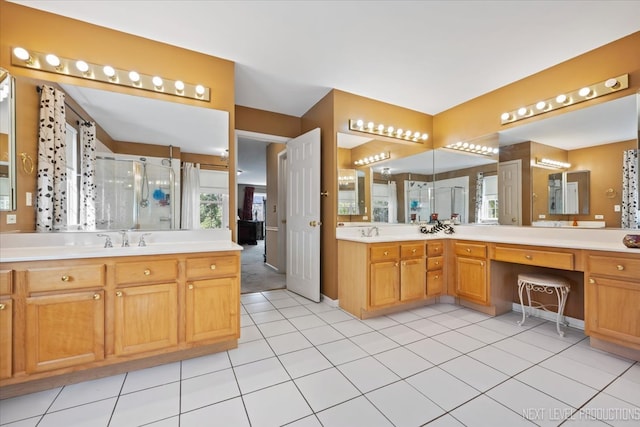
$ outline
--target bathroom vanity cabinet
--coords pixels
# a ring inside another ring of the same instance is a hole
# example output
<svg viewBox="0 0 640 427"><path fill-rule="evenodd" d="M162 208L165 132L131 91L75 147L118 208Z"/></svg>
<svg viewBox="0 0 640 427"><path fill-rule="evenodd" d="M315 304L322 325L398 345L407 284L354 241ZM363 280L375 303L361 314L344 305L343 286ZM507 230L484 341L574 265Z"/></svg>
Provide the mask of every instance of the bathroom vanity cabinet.
<svg viewBox="0 0 640 427"><path fill-rule="evenodd" d="M3 262L0 267L0 396L5 397L76 381L147 367L236 347L239 336L240 255L238 251L213 252L13 262Z"/></svg>

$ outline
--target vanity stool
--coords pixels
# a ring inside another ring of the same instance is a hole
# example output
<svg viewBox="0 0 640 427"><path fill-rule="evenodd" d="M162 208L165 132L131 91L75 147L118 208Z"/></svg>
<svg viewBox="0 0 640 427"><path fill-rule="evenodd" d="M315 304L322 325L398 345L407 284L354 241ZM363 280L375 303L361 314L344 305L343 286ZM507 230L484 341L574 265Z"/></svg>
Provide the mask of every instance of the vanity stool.
<svg viewBox="0 0 640 427"><path fill-rule="evenodd" d="M563 316L565 306L570 287L569 281L565 278L557 275L533 273L523 273L518 275L518 290L522 312L522 320L516 323L523 326L526 316L526 312L523 300L523 290L526 289L530 312L532 307L531 291L552 294L555 292L558 301L557 310L556 326L558 334L563 338L564 334L560 329L560 321ZM535 308L540 308L546 311L552 312L552 310L548 310L546 305L535 302ZM562 322L567 326L567 322Z"/></svg>

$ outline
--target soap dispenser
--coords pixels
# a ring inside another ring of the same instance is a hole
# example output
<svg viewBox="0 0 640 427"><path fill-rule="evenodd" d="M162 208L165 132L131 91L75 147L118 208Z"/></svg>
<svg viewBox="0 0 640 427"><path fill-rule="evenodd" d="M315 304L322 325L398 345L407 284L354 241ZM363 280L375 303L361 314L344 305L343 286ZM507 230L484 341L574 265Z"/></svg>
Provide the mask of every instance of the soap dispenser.
<svg viewBox="0 0 640 427"><path fill-rule="evenodd" d="M577 218L574 217L573 222L573 224L571 224L575 227L579 225L578 224Z"/></svg>

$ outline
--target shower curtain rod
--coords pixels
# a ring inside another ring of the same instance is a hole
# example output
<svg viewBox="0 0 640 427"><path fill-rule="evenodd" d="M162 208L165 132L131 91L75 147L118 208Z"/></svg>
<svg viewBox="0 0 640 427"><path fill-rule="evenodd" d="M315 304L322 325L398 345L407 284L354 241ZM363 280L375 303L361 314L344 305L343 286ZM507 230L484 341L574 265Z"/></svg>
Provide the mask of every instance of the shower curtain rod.
<svg viewBox="0 0 640 427"><path fill-rule="evenodd" d="M82 119L82 123L80 121L76 121L78 125L82 124L86 125L90 124L90 121L87 120L79 113L69 104L65 101L64 103L67 108L68 108L74 113L81 119ZM42 87L40 86L36 86L36 89L38 93L42 93Z"/></svg>

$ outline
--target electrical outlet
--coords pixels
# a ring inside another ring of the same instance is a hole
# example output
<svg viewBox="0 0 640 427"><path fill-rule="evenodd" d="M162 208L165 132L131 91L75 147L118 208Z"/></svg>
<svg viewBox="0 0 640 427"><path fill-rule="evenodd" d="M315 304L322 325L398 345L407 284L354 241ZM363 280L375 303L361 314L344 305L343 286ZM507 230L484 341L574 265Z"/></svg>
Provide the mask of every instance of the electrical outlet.
<svg viewBox="0 0 640 427"><path fill-rule="evenodd" d="M602 220L604 219L604 215L597 215L599 214L595 215L595 219L598 220Z"/></svg>
<svg viewBox="0 0 640 427"><path fill-rule="evenodd" d="M538 217L540 219L545 219L546 217L546 215L544 214L539 214Z"/></svg>
<svg viewBox="0 0 640 427"><path fill-rule="evenodd" d="M32 193L30 192L26 192L26 206L32 206Z"/></svg>
<svg viewBox="0 0 640 427"><path fill-rule="evenodd" d="M367 221L368 220L368 216L363 216L362 219L363 221Z"/></svg>
<svg viewBox="0 0 640 427"><path fill-rule="evenodd" d="M16 215L14 214L8 214L6 217L6 223L9 224L16 224L17 220Z"/></svg>
<svg viewBox="0 0 640 427"><path fill-rule="evenodd" d="M614 205L614 212L620 212L621 210L621 205Z"/></svg>

